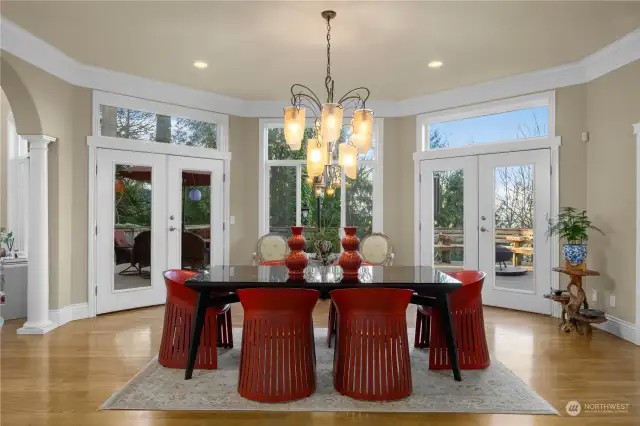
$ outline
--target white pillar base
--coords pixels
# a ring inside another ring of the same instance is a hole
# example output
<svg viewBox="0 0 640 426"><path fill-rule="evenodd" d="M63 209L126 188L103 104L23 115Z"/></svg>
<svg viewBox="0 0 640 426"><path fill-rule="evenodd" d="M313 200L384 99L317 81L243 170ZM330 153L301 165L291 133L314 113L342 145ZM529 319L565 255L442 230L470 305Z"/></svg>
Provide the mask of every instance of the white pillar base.
<svg viewBox="0 0 640 426"><path fill-rule="evenodd" d="M30 335L40 335L45 334L54 329L57 328L57 324L50 321L46 321L43 323L36 324L32 323L30 324L28 320L21 328L16 331L17 334Z"/></svg>

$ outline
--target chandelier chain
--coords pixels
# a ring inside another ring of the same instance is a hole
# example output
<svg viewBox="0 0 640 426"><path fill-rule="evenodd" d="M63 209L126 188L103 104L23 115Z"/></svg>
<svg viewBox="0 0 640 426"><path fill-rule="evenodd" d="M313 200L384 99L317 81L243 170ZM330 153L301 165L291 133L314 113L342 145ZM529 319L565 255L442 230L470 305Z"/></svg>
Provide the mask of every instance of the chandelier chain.
<svg viewBox="0 0 640 426"><path fill-rule="evenodd" d="M327 74L325 80L325 86L327 91L328 97L328 102L333 102L333 87L331 73L331 56L330 58L331 52L331 26L330 22L331 18L327 16L327 34L326 38L327 42Z"/></svg>

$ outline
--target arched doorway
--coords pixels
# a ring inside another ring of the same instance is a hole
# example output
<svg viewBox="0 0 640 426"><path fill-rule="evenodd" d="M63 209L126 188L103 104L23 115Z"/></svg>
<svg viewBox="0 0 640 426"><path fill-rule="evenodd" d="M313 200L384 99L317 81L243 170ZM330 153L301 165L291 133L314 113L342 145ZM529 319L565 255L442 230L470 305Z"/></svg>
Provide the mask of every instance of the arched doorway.
<svg viewBox="0 0 640 426"><path fill-rule="evenodd" d="M1 61L1 89L6 97L11 110L15 132L28 143L29 164L28 201L30 214L27 225L29 230L28 241L24 244L29 247L27 298L27 320L18 331L19 334L44 334L56 327L49 318L49 237L48 186L48 149L51 142L55 141L54 137L43 135L41 120L33 98L26 85L4 54ZM7 130L3 124L3 133Z"/></svg>

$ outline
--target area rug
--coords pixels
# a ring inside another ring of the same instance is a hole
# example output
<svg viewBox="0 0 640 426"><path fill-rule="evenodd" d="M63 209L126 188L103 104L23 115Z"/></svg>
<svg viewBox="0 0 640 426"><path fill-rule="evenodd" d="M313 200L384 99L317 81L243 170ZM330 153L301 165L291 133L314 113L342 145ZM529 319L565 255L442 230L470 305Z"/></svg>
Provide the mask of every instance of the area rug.
<svg viewBox="0 0 640 426"><path fill-rule="evenodd" d="M253 402L243 398L236 392L240 355L241 329L234 329L234 341L237 345L232 349L218 350L218 370L195 370L191 380L184 381L184 371L164 368L154 359L145 367L123 389L116 393L102 405L101 409L124 410L162 410L229 411L245 410L262 411L287 411L416 412L510 413L515 414L558 414L556 410L507 368L493 357L491 366L487 370L463 371L463 382L455 382L450 371L428 371L428 350L411 349L413 393L409 398L392 402L373 402L359 401L340 395L333 387L332 379L333 349L327 348L326 341L327 329L315 329L316 343L317 385L316 392L308 398L288 403L269 404ZM409 336L413 335L413 329L409 329Z"/></svg>

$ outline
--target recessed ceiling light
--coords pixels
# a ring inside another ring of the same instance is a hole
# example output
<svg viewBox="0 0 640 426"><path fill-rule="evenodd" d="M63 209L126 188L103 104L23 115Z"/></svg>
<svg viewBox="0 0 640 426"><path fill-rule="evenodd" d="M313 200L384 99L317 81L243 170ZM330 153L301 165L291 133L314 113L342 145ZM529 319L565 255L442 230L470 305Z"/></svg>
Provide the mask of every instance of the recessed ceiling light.
<svg viewBox="0 0 640 426"><path fill-rule="evenodd" d="M204 69L208 67L208 63L206 62L197 60L193 62L194 67L198 68L199 69Z"/></svg>
<svg viewBox="0 0 640 426"><path fill-rule="evenodd" d="M433 68L438 68L442 66L443 64L443 62L439 61L435 60L437 61L432 61L428 63L428 67Z"/></svg>

